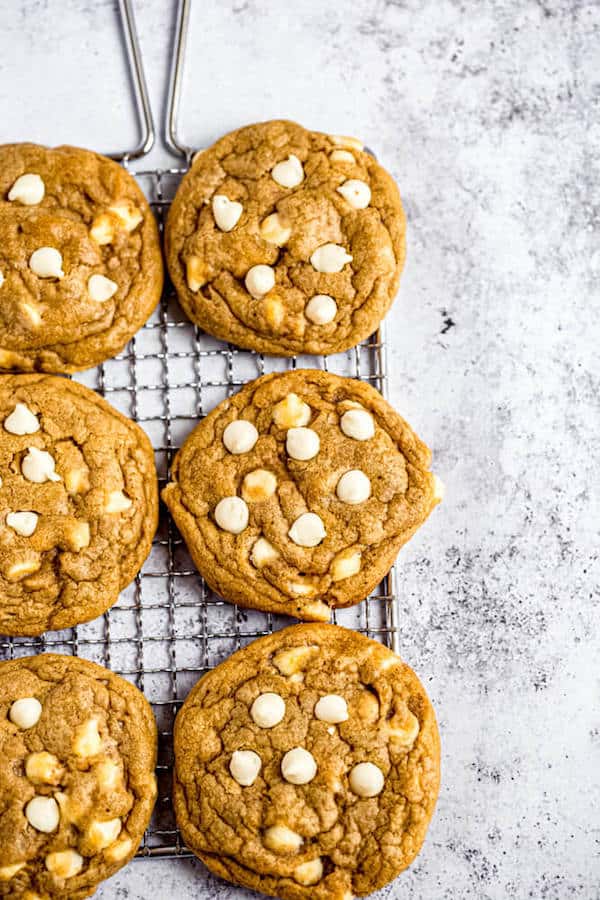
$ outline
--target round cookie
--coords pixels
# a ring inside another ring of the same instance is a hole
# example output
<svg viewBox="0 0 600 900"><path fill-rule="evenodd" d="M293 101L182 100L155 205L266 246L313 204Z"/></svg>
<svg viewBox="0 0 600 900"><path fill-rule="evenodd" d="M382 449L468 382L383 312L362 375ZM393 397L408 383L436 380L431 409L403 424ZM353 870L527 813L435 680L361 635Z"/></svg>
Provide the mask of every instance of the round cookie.
<svg viewBox="0 0 600 900"><path fill-rule="evenodd" d="M197 154L171 205L166 231L166 259L181 305L191 320L216 337L253 350L286 356L302 353L328 354L349 349L373 333L395 298L405 257L405 218L396 184L358 140L309 131L290 121L270 121L242 128L221 138L211 148Z"/></svg>
<svg viewBox="0 0 600 900"><path fill-rule="evenodd" d="M285 900L346 900L365 895L387 884L412 862L422 846L440 786L440 746L434 711L416 675L401 659L377 642L335 625L297 625L252 642L202 678L189 694L176 720L174 738L175 757L174 802L177 820L187 845L213 872L229 880Z"/></svg>
<svg viewBox="0 0 600 900"><path fill-rule="evenodd" d="M163 279L162 261L156 220L135 179L117 163L93 152L66 146L51 149L32 144L0 145L0 368L66 373L88 368L116 355L146 321L160 298Z"/></svg>
<svg viewBox="0 0 600 900"><path fill-rule="evenodd" d="M148 554L157 525L158 492L153 450L144 431L91 390L73 381L49 375L1 375L0 384L0 633L15 635L38 635L47 630L65 628L98 616L117 600L119 592L134 578Z"/></svg>
<svg viewBox="0 0 600 900"><path fill-rule="evenodd" d="M441 498L440 483L429 470L430 451L374 388L365 383L316 370L297 370L261 377L215 408L193 431L173 461L170 481L162 494L198 568L211 588L229 601L245 606L316 621L328 621L332 608L353 605L366 597L388 572L401 546L412 536Z"/></svg>
<svg viewBox="0 0 600 900"><path fill-rule="evenodd" d="M0 897L28 900L77 900L91 895L102 880L111 876L135 855L151 815L157 794L155 774L157 729L150 706L137 688L99 665L73 657L47 654L0 663L0 782L2 786L2 808L0 812Z"/></svg>

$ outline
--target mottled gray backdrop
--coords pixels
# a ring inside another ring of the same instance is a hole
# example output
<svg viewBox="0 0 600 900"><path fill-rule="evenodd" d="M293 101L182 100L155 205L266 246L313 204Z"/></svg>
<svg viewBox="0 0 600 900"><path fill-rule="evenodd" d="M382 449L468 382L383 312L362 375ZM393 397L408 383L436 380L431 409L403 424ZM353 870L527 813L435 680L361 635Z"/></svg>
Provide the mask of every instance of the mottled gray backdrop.
<svg viewBox="0 0 600 900"><path fill-rule="evenodd" d="M600 894L600 747L598 601L599 442L600 114L600 4L575 0L467 0L384 0L203 3L195 0L184 104L184 135L199 147L243 123L284 115L325 131L359 134L399 180L409 219L409 256L398 300L388 319L393 402L433 448L435 468L448 485L447 500L399 557L403 655L421 675L437 708L443 739L443 786L436 815L419 862L379 896L407 900L535 898L595 900ZM0 139L79 143L105 151L136 140L112 2L96 0L0 0ZM102 899L246 898L251 895L208 877L199 863L135 862L99 890ZM162 112L175 4L158 0L138 0L135 4L155 111ZM150 160L160 164L169 159L160 146Z"/></svg>

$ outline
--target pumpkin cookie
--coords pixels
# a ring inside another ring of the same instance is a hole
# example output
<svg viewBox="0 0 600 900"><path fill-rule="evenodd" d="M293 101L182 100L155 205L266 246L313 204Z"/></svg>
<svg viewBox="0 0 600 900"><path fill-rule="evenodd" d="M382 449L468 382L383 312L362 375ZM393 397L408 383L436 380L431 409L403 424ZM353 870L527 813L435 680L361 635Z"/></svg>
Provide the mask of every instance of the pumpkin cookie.
<svg viewBox="0 0 600 900"><path fill-rule="evenodd" d="M345 900L368 894L388 883L411 863L422 846L440 786L440 746L434 711L416 675L401 659L377 642L334 625L297 625L251 643L202 678L190 693L177 717L174 738L175 755L174 800L177 821L187 844L212 872L239 884L285 900Z"/></svg>
<svg viewBox="0 0 600 900"><path fill-rule="evenodd" d="M48 654L0 663L0 782L2 786L2 807L0 811L0 897L27 900L76 900L90 896L101 881L112 875L135 855L150 818L157 794L155 775L157 732L150 706L137 688L97 664L73 657Z"/></svg>
<svg viewBox="0 0 600 900"><path fill-rule="evenodd" d="M158 493L153 451L143 430L116 410L94 392L70 380L46 375L0 375L0 633L15 635L38 635L49 629L62 629L98 616L116 601L120 591L134 578L148 554L157 525Z"/></svg>
<svg viewBox="0 0 600 900"><path fill-rule="evenodd" d="M287 356L301 353L334 353L352 347L373 333L395 298L405 257L405 219L396 183L357 140L309 131L290 121L272 121L240 128L197 155L172 204L166 230L166 260L181 303L189 318L215 337L257 351Z"/></svg>
<svg viewBox="0 0 600 900"><path fill-rule="evenodd" d="M441 497L440 483L429 470L430 451L374 388L362 382L315 370L299 370L261 377L215 408L193 431L174 460L171 479L162 494L198 568L210 587L224 598L243 606L291 615L307 620L328 621L332 608L352 605L365 598L388 572L400 548L422 524Z"/></svg>
<svg viewBox="0 0 600 900"><path fill-rule="evenodd" d="M32 144L0 145L0 368L66 373L91 367L117 354L146 321L159 300L163 279L162 262L156 221L143 194L133 177L116 163L91 151L68 147L50 149Z"/></svg>

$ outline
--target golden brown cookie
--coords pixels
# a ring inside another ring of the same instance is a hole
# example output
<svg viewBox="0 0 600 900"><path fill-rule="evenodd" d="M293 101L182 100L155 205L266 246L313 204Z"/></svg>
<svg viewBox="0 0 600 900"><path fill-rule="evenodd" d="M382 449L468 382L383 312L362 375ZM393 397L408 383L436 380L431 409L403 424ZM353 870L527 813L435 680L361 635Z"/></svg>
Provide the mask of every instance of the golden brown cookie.
<svg viewBox="0 0 600 900"><path fill-rule="evenodd" d="M157 225L149 205L134 178L118 164L94 152L70 147L47 148L32 144L0 145L0 368L68 373L91 367L117 354L149 317L161 295L163 272Z"/></svg>
<svg viewBox="0 0 600 900"><path fill-rule="evenodd" d="M102 880L109 877L133 857L147 827L156 798L155 768L157 739L156 725L149 705L137 688L99 665L73 657L47 654L0 663L0 783L3 795L0 816L0 897L27 900L76 900L90 896Z"/></svg>
<svg viewBox="0 0 600 900"><path fill-rule="evenodd" d="M120 591L134 578L148 554L157 525L158 487L152 447L144 431L88 388L67 379L46 375L1 375L0 384L0 633L15 635L38 635L47 630L65 628L98 616L116 601Z"/></svg>
<svg viewBox="0 0 600 900"><path fill-rule="evenodd" d="M366 597L388 572L401 546L411 537L441 498L439 482L429 470L430 451L374 388L365 383L315 370L297 370L261 377L218 406L195 428L174 460L170 482L162 494L198 568L210 587L226 599L241 605L316 621L328 621L332 608L353 605Z"/></svg>
<svg viewBox="0 0 600 900"><path fill-rule="evenodd" d="M440 743L433 707L414 672L391 651L364 636L334 625L297 625L251 643L204 676L191 691L176 720L174 738L175 756L174 801L177 820L187 845L217 875L269 895L291 900L345 900L366 895L388 883L411 863L421 848L438 794L440 774Z"/></svg>
<svg viewBox="0 0 600 900"><path fill-rule="evenodd" d="M405 257L405 219L396 183L357 140L309 131L290 121L270 121L238 129L197 155L172 204L166 228L166 260L181 303L190 319L212 335L246 348L286 356L302 353L333 353L352 347L374 332L395 297Z"/></svg>

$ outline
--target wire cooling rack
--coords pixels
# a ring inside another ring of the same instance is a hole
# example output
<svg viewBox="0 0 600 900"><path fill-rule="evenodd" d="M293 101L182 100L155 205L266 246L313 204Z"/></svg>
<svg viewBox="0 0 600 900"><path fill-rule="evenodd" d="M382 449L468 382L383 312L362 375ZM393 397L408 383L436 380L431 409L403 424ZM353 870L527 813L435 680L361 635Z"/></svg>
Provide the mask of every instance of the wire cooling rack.
<svg viewBox="0 0 600 900"><path fill-rule="evenodd" d="M175 824L171 801L172 733L175 714L196 680L241 646L293 622L289 618L236 608L211 592L197 572L185 546L165 507L161 507L160 524L149 557L141 572L110 610L94 621L60 632L51 632L39 638L0 638L0 658L13 658L48 651L77 655L97 662L126 677L142 690L152 705L159 728L158 782L159 794L154 816L138 853L145 858L188 855ZM313 367L368 381L385 395L387 376L385 345L381 330L350 352L327 357L311 356L281 359L260 355L219 342L192 325L179 308L171 286L168 282L157 310L119 356L76 377L144 427L153 444L161 488L166 483L172 458L198 420L247 382L263 374L298 367ZM158 170L134 170L130 162L146 154L154 143L154 129L130 1L120 0L120 11L142 136L136 149L111 155L132 170L149 199L162 231L171 199L194 153L177 136L177 121L189 8L188 1L180 2L167 115L167 144L186 159L182 167ZM397 603L392 570L373 595L357 607L335 613L332 620L397 648Z"/></svg>

